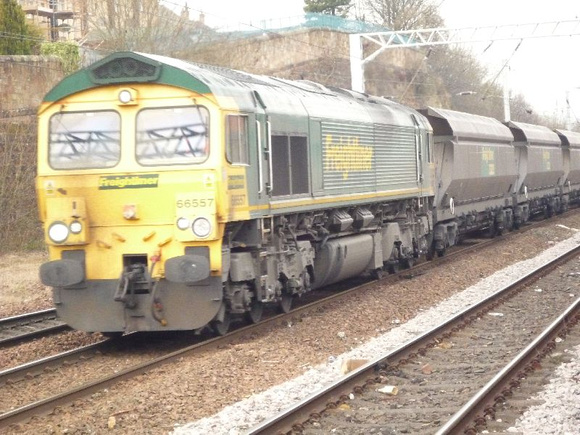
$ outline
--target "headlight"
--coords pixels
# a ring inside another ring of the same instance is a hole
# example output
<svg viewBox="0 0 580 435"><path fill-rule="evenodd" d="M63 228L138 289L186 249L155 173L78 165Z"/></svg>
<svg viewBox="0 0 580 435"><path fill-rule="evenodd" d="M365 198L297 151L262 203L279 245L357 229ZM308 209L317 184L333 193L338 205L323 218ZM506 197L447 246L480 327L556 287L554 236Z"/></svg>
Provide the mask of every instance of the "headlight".
<svg viewBox="0 0 580 435"><path fill-rule="evenodd" d="M185 230L190 227L190 223L189 219L182 217L178 219L176 224L179 229L181 230Z"/></svg>
<svg viewBox="0 0 580 435"><path fill-rule="evenodd" d="M192 227L193 233L200 238L204 238L208 236L211 232L212 228L211 227L211 223L205 218L201 217L194 220Z"/></svg>
<svg viewBox="0 0 580 435"><path fill-rule="evenodd" d="M48 231L48 235L51 241L55 243L63 243L67 238L69 234L69 230L67 226L62 222L55 222L50 225Z"/></svg>
<svg viewBox="0 0 580 435"><path fill-rule="evenodd" d="M127 90L123 90L119 92L118 97L120 102L124 104L126 104L130 103L133 99L131 92Z"/></svg>
<svg viewBox="0 0 580 435"><path fill-rule="evenodd" d="M77 234L81 233L82 229L82 225L81 222L77 221L73 221L70 225L70 230L73 234Z"/></svg>

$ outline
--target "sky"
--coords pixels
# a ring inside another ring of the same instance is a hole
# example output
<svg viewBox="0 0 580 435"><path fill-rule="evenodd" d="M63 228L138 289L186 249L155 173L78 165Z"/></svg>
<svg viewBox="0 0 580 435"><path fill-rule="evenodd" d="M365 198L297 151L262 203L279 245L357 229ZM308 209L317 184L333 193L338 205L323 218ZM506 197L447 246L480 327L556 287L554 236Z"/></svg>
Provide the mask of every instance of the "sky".
<svg viewBox="0 0 580 435"><path fill-rule="evenodd" d="M516 51L519 41L496 41L489 47L489 43L465 44L488 70L491 78L497 77L497 82L503 85L507 81L511 92L524 95L534 111L542 115L567 115L566 96L570 104L570 114L573 120L580 118L580 40L580 36L525 39ZM440 6L440 12L449 28L537 23L580 19L580 2L576 0L552 0L548 1L518 0L432 0ZM162 0L166 6L180 9L186 2L191 11L191 18L198 18L200 10L204 12L206 25L214 26L227 26L243 28L242 23L258 27L263 24L262 19L281 19L303 15L304 0ZM499 74L506 62L509 67Z"/></svg>
<svg viewBox="0 0 580 435"><path fill-rule="evenodd" d="M496 75L506 63L509 67L497 80L503 84L506 79L512 92L522 93L531 104L533 110L542 115L551 115L557 112L561 115L567 114L566 96L568 95L573 122L580 117L580 59L577 54L580 50L580 34L579 36L524 39L516 52L519 41L510 41L494 42L488 50L484 51L489 44L474 44L469 46L480 62L486 65L492 76ZM580 3L576 0L552 0L548 1L518 0L443 0L440 11L449 28L464 27L537 23L580 19Z"/></svg>

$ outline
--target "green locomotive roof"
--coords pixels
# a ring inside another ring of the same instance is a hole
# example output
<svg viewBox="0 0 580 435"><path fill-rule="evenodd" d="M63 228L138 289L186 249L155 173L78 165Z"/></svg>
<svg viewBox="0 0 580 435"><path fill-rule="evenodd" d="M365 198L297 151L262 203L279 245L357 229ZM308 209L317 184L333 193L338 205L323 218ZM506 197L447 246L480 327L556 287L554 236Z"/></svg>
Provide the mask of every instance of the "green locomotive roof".
<svg viewBox="0 0 580 435"><path fill-rule="evenodd" d="M152 82L171 85L193 90L202 94L206 94L211 92L208 86L191 74L188 70L193 65L183 61L157 56L131 52L118 52L106 57L100 61L65 78L54 87L44 98L44 102L53 102L75 93L102 85L124 83Z"/></svg>
<svg viewBox="0 0 580 435"><path fill-rule="evenodd" d="M345 122L389 124L414 127L412 116L425 128L430 129L425 119L421 120L422 116L413 109L381 97L375 97L343 89L331 88L313 82L301 80L296 81L251 74L221 67L197 64L192 62L162 56L132 52L118 52L104 58L98 62L67 77L55 86L44 98L44 102L54 102L78 92L109 84L138 83L157 83L184 88L202 94L213 94L223 109L254 111L258 104L270 113L303 118L307 117L332 119Z"/></svg>

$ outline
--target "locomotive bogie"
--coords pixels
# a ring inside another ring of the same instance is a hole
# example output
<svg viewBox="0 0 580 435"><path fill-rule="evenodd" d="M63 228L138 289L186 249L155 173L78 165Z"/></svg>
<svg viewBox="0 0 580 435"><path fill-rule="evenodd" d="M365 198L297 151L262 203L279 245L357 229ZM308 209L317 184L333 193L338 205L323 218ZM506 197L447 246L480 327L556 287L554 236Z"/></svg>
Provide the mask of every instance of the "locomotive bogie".
<svg viewBox="0 0 580 435"><path fill-rule="evenodd" d="M437 254L439 256L443 256L447 248L456 244L458 240L458 225L457 221L448 221L446 222L439 223L434 227L433 240L433 249Z"/></svg>
<svg viewBox="0 0 580 435"><path fill-rule="evenodd" d="M433 224L430 215L420 215L429 206L415 201L393 201L341 209L320 210L310 213L280 215L258 220L253 224L231 225L230 281L255 283L256 293L263 303L278 303L284 295L299 295L307 291L367 272L376 272L388 269L389 264L402 264L426 252L429 245L427 240ZM258 278L258 274L261 269L263 274Z"/></svg>

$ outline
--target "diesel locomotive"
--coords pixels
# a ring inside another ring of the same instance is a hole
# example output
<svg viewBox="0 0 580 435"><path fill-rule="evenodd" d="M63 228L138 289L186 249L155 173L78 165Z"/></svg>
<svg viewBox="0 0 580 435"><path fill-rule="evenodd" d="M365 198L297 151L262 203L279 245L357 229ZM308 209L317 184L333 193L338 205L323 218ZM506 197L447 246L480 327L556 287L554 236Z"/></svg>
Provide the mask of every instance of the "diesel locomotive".
<svg viewBox="0 0 580 435"><path fill-rule="evenodd" d="M513 122L506 125L489 118L432 108L418 111L386 99L306 81L283 80L147 54L120 51L64 79L46 95L39 110L37 198L51 260L40 267L41 282L53 288L53 298L59 317L75 329L115 334L132 331L193 330L211 325L218 334L226 333L233 317L245 317L252 322L260 321L266 303L288 312L296 296L365 272L377 275L410 266L421 256L441 255L466 232L484 228L494 235L522 224L533 214L563 212L580 187L580 137L576 134Z"/></svg>

